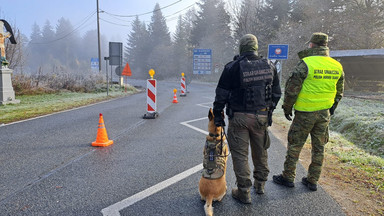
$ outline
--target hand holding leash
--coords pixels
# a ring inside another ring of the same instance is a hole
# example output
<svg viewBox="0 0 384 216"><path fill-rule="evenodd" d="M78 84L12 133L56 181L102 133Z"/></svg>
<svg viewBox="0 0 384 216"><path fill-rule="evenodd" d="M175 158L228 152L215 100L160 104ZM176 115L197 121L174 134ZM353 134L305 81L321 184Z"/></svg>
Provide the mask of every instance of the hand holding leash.
<svg viewBox="0 0 384 216"><path fill-rule="evenodd" d="M217 110L213 110L214 118L214 122L215 126L225 126L224 115L221 109L220 111Z"/></svg>
<svg viewBox="0 0 384 216"><path fill-rule="evenodd" d="M223 118L220 116L216 117L215 115L214 120L215 126L219 127L220 126L225 126L225 122Z"/></svg>

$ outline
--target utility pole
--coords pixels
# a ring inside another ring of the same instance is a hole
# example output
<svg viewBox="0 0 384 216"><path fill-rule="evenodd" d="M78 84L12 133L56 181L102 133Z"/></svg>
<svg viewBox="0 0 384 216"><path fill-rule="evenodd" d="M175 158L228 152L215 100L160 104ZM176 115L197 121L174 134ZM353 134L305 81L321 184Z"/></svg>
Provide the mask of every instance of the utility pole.
<svg viewBox="0 0 384 216"><path fill-rule="evenodd" d="M99 0L97 0L97 24L98 40L98 51L99 67L99 73L101 73L101 55L100 40L100 32L99 17Z"/></svg>

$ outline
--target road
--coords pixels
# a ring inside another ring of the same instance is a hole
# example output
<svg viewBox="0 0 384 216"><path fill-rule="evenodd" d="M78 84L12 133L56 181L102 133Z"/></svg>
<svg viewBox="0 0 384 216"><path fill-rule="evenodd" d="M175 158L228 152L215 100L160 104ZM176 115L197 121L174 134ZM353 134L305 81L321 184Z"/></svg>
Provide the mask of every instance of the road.
<svg viewBox="0 0 384 216"><path fill-rule="evenodd" d="M174 88L180 89L178 82L158 82L157 96L159 117L151 120L141 119L146 111L146 94L142 93L97 104L26 121L0 126L0 215L204 215L203 207L204 202L200 201L198 190L198 182L201 175L202 163L202 154L208 122L207 115L214 99L215 84L192 83L188 88L189 92L186 97L178 97L179 104L172 103ZM214 211L216 215L345 215L339 205L320 187L317 192L311 192L299 182L306 172L302 166L298 165L295 188L286 188L272 183L272 175L281 172L286 150L283 144L271 133L272 144L269 153L270 176L266 184L266 194L258 195L252 190L252 205L242 205L231 197L230 189L235 186L235 178L232 168L231 158L229 158L227 175L228 195L219 203L214 203ZM99 112L103 114L109 138L115 141L110 147L92 147L91 142L95 141L99 116ZM140 83L145 86L145 82Z"/></svg>

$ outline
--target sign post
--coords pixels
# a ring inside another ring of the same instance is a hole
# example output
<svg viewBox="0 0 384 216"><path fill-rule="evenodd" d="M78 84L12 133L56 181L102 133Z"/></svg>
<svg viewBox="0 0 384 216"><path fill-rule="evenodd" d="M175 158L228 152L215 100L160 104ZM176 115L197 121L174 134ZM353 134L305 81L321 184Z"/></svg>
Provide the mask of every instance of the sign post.
<svg viewBox="0 0 384 216"><path fill-rule="evenodd" d="M268 59L284 60L288 59L288 57L289 45L285 44L269 44L268 47ZM281 84L282 75L283 61L281 61L281 65L277 65L278 63L276 65L278 70L280 70L280 77L279 75L280 82Z"/></svg>
<svg viewBox="0 0 384 216"><path fill-rule="evenodd" d="M212 50L210 49L194 49L193 52L193 74L211 74L212 60Z"/></svg>

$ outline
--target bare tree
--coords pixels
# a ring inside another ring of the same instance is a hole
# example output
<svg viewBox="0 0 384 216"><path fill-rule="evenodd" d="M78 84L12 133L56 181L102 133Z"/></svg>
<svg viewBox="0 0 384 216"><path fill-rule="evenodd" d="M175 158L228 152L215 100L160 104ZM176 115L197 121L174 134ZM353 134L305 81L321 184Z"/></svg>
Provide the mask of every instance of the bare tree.
<svg viewBox="0 0 384 216"><path fill-rule="evenodd" d="M26 62L26 58L24 50L27 39L24 35L21 34L19 29L15 26L12 27L13 31L15 35L15 39L17 43L18 44L11 44L9 40L7 40L5 44L5 48L7 55L6 57L9 63L9 67L17 71L23 72L23 67L25 66Z"/></svg>

